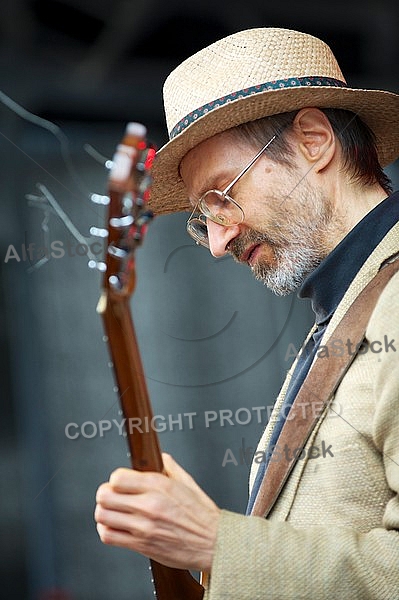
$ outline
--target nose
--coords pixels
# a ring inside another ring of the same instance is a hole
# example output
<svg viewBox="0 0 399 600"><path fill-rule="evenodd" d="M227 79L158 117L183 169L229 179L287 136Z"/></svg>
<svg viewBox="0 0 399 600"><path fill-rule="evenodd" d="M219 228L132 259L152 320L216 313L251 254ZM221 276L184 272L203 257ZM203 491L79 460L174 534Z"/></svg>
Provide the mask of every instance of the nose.
<svg viewBox="0 0 399 600"><path fill-rule="evenodd" d="M210 253L215 257L221 257L227 253L227 245L239 234L239 225L225 226L216 223L207 218L207 225Z"/></svg>

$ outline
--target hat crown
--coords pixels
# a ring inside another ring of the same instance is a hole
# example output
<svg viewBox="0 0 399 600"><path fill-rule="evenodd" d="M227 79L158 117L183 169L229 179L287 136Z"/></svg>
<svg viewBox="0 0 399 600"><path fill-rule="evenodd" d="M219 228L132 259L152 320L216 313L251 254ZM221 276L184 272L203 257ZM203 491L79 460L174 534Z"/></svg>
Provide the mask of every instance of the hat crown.
<svg viewBox="0 0 399 600"><path fill-rule="evenodd" d="M291 78L320 77L335 79L345 84L345 79L331 50L327 44L311 35L287 29L275 28L255 28L236 33L222 39L201 50L180 64L167 78L164 85L164 103L167 127L170 134L176 124L198 108L242 90L267 83L286 80Z"/></svg>

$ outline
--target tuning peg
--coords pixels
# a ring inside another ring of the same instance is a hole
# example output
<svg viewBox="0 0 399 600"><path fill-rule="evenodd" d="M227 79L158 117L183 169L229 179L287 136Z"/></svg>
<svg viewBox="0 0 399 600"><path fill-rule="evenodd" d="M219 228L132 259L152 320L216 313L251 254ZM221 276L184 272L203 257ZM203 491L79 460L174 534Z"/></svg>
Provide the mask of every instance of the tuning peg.
<svg viewBox="0 0 399 600"><path fill-rule="evenodd" d="M109 281L110 286L115 290L120 291L122 288L123 287L121 282L118 276L117 275L114 275L110 276L108 281Z"/></svg>
<svg viewBox="0 0 399 600"><path fill-rule="evenodd" d="M99 237L103 238L108 237L108 230L103 228L98 228L94 226L92 226L89 231L92 236Z"/></svg>
<svg viewBox="0 0 399 600"><path fill-rule="evenodd" d="M137 220L137 224L138 226L142 226L146 224L151 221L154 217L154 213L150 210L146 211L139 216Z"/></svg>
<svg viewBox="0 0 399 600"><path fill-rule="evenodd" d="M95 269L101 272L105 272L107 268L105 262L101 261L89 260L88 263L88 267L91 269Z"/></svg>
<svg viewBox="0 0 399 600"><path fill-rule="evenodd" d="M133 201L131 193L126 193L123 197L122 202L123 212L126 214L128 214L131 210L133 206Z"/></svg>
<svg viewBox="0 0 399 600"><path fill-rule="evenodd" d="M138 188L139 192L142 194L148 190L152 183L152 176L150 175L144 175L139 183Z"/></svg>
<svg viewBox="0 0 399 600"><path fill-rule="evenodd" d="M108 206L110 202L110 198L109 197L105 195L101 195L96 193L92 193L94 194L91 194L90 199L93 203L106 206L107 204Z"/></svg>
<svg viewBox="0 0 399 600"><path fill-rule="evenodd" d="M114 245L110 244L107 251L112 256L121 260L122 260L127 256L128 252L128 251L125 250Z"/></svg>
<svg viewBox="0 0 399 600"><path fill-rule="evenodd" d="M110 225L116 229L123 229L127 227L129 227L133 224L134 220L133 216L130 214L128 215L116 218L111 218L110 221Z"/></svg>

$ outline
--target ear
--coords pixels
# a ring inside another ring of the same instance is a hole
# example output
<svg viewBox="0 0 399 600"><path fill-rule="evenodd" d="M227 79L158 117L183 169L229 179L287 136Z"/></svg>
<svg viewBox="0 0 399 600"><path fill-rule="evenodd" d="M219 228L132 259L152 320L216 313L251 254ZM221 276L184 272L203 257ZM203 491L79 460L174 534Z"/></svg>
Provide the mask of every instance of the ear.
<svg viewBox="0 0 399 600"><path fill-rule="evenodd" d="M305 160L311 163L312 167L315 172L319 172L329 165L335 155L336 149L335 136L330 122L325 114L320 110L316 108L306 108L299 111L296 116L293 123L293 129L297 139L298 147Z"/></svg>

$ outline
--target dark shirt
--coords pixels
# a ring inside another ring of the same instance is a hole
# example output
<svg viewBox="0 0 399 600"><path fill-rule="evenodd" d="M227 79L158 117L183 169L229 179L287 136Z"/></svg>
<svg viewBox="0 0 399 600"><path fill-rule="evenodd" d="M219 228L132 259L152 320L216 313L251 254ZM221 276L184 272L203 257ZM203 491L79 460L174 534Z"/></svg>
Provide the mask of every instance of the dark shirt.
<svg viewBox="0 0 399 600"><path fill-rule="evenodd" d="M299 298L310 298L312 308L315 314L315 323L317 327L300 356L290 381L282 408L271 437L268 450L265 454L265 460L260 464L246 512L250 513L271 455L271 451L276 445L285 420L296 396L303 383L312 363L325 330L332 316L354 278L366 260L388 232L399 220L399 192L396 192L379 204L362 219L304 281L298 294Z"/></svg>

